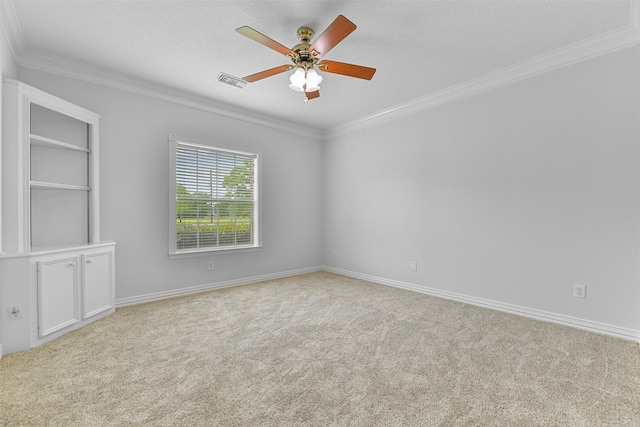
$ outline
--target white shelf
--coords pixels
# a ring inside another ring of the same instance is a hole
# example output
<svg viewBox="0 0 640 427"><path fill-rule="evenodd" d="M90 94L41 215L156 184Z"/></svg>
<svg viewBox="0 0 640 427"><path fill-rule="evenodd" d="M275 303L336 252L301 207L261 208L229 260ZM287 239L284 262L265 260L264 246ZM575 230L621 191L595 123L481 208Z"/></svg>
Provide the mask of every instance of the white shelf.
<svg viewBox="0 0 640 427"><path fill-rule="evenodd" d="M30 138L31 146L53 147L58 148L67 149L85 152L89 153L91 151L87 148L57 140L34 134L30 134Z"/></svg>
<svg viewBox="0 0 640 427"><path fill-rule="evenodd" d="M71 190L86 191L90 191L91 189L90 187L86 186L73 185L48 182L38 181L30 181L30 187L40 189L56 189Z"/></svg>
<svg viewBox="0 0 640 427"><path fill-rule="evenodd" d="M0 300L20 304L24 317L18 322L3 322L2 327L2 347L9 353L30 350L115 311L114 243L100 242L99 158L99 115L16 80L3 80L3 142L1 163L3 224L0 254L0 268L4 285L0 287Z"/></svg>

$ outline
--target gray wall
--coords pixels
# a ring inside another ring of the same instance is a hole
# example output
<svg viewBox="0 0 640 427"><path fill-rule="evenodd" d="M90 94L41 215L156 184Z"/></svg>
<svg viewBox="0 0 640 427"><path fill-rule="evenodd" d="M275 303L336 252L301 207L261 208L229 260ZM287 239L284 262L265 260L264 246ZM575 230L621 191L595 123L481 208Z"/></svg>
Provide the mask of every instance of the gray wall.
<svg viewBox="0 0 640 427"><path fill-rule="evenodd" d="M547 73L365 129L345 133L324 142L324 264L338 270L553 313L635 330L640 330L640 283L638 270L640 226L640 126L639 47L634 47ZM588 285L586 301L572 296L573 283ZM410 261L417 261L418 271L409 271ZM334 249L338 251L338 258L331 257Z"/></svg>
<svg viewBox="0 0 640 427"><path fill-rule="evenodd" d="M346 272L423 287L637 331L640 330L640 279L638 269L640 234L640 163L639 152L640 74L639 47L633 47L390 121L319 141L300 138L279 131L190 108L27 69L20 69L19 79L101 114L102 238L117 241L117 299L121 299L325 265ZM264 150L264 248L261 252L177 260L168 259L168 132L196 139ZM574 282L588 285L586 301L571 297ZM216 260L216 270L207 272L207 260ZM418 261L418 271L409 271L409 261Z"/></svg>
<svg viewBox="0 0 640 427"><path fill-rule="evenodd" d="M196 109L40 72L20 68L20 80L100 114L101 239L116 241L116 300L169 292L181 289L316 267L321 263L321 203L318 196L321 183L321 166L317 160L321 155L321 141L298 137L271 128L232 119ZM168 256L169 210L169 188L168 137L170 133L212 144L220 143L229 148L263 150L262 177L263 203L262 208L264 249L258 252L170 260ZM215 270L208 271L208 260L215 260Z"/></svg>

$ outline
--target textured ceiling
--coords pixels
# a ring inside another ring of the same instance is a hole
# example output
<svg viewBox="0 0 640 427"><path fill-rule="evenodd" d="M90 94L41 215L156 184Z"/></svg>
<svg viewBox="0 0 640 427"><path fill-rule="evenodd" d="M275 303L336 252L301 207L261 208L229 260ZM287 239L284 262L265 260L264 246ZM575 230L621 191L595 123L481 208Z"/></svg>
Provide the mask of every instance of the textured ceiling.
<svg viewBox="0 0 640 427"><path fill-rule="evenodd" d="M265 1L49 1L13 1L18 27L12 37L18 41L17 55L24 53L45 54L102 70L208 98L218 105L241 109L303 124L315 130L327 129L410 101L531 58L629 25L632 7L630 1ZM374 67L378 71L370 82L325 72L320 98L304 104L302 96L288 88L288 72L253 83L242 90L219 83L216 78L220 71L240 77L290 62L287 58L235 32L236 28L247 25L287 46L297 45L296 29L308 25L319 35L341 13L359 27L326 55L326 59Z"/></svg>

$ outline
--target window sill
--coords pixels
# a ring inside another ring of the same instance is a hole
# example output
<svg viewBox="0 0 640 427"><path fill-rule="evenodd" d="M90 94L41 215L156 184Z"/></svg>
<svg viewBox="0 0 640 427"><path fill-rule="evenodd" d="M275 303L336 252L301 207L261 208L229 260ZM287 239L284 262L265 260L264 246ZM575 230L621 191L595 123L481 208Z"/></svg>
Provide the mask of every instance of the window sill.
<svg viewBox="0 0 640 427"><path fill-rule="evenodd" d="M189 258L210 256L215 255L227 255L240 253L255 252L262 250L262 246L244 246L246 247L226 248L221 248L201 249L190 251L185 251L169 253L169 259L182 259Z"/></svg>

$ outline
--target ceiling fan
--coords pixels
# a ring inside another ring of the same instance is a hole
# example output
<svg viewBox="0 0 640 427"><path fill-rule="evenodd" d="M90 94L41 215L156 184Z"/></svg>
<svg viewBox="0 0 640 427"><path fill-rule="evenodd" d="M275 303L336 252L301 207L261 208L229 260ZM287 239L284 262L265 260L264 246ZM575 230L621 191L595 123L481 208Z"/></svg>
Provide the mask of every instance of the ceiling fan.
<svg viewBox="0 0 640 427"><path fill-rule="evenodd" d="M319 97L319 85L323 79L314 69L324 72L337 74L369 80L370 81L377 69L352 64L321 59L324 55L356 29L356 25L340 14L316 40L309 44L315 33L310 27L300 27L297 32L300 43L290 48L283 45L247 26L237 28L237 32L290 58L293 63L276 67L243 77L245 81L252 83L262 79L295 69L294 73L290 77L290 88L294 90L305 94L305 101Z"/></svg>

